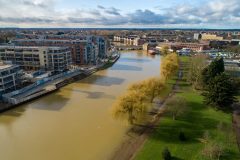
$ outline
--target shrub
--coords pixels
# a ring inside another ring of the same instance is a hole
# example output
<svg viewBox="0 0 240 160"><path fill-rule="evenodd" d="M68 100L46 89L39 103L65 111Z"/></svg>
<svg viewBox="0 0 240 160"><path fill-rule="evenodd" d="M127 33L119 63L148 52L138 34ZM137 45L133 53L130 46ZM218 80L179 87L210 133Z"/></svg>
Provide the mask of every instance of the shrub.
<svg viewBox="0 0 240 160"><path fill-rule="evenodd" d="M182 141L186 141L187 140L185 135L184 132L180 132L179 135L179 140Z"/></svg>
<svg viewBox="0 0 240 160"><path fill-rule="evenodd" d="M211 159L215 159L219 160L222 155L224 154L224 150L221 144L215 143L210 143L206 145L202 151L203 156L205 156L207 158Z"/></svg>
<svg viewBox="0 0 240 160"><path fill-rule="evenodd" d="M162 153L162 156L164 160L171 160L171 154L169 150L167 149L169 148L165 148Z"/></svg>

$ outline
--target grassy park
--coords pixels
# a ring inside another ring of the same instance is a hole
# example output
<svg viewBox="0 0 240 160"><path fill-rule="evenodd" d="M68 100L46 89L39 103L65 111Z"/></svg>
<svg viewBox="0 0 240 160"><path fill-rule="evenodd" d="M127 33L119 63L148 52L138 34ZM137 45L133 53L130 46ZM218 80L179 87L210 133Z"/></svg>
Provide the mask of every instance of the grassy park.
<svg viewBox="0 0 240 160"><path fill-rule="evenodd" d="M177 117L177 119L173 120L172 116L169 112L165 112L160 121L155 130L146 141L144 145L136 155L134 160L144 160L148 159L155 160L163 159L162 157L162 153L165 148L168 148L173 158L171 159L180 160L207 160L212 158L206 158L205 154L209 154L207 150L211 150L208 144L217 144L220 148L221 155L219 159L228 160L239 160L240 156L238 148L236 141L236 137L233 131L232 126L232 114L218 110L208 106L203 103L203 96L197 91L193 90L191 85L186 81L186 74L182 74L185 76L179 82L177 91L174 96L182 97L186 99L186 103L187 109L184 114ZM181 57L180 60L183 65L183 70L186 71L188 70L188 65L189 57ZM184 141L179 139L179 134L180 132L184 134Z"/></svg>

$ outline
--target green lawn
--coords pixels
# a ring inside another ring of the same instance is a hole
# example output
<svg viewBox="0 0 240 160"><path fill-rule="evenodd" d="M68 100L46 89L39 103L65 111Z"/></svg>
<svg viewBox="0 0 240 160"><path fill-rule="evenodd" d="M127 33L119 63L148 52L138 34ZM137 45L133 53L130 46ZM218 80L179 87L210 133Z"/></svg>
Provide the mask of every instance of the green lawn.
<svg viewBox="0 0 240 160"><path fill-rule="evenodd" d="M207 130L212 140L220 143L225 149L225 153L221 160L240 160L239 151L236 142L235 135L233 132L231 127L232 123L232 118L231 114L228 114L221 111L216 111L216 110L206 106L203 103L203 97L198 93L192 90L188 83L184 81L179 82L180 90L177 95L186 98L189 111L185 114L179 117L174 121L169 113L165 113L155 131L149 138L146 142L142 149L137 154L135 158L137 160L162 160L162 152L165 147L168 147L175 160L205 160L201 153L203 148L205 144L201 143L198 139L202 137ZM187 142L181 142L178 137L180 131L184 132L187 139ZM218 126L220 122L224 125L225 130L220 130ZM233 135L230 142L228 137L229 135ZM184 62L188 62L188 59L184 57Z"/></svg>

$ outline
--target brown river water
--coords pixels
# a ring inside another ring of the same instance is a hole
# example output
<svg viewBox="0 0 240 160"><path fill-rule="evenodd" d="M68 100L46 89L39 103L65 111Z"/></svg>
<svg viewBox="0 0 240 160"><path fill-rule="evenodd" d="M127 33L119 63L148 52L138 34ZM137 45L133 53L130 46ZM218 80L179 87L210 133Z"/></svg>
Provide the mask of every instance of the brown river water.
<svg viewBox="0 0 240 160"><path fill-rule="evenodd" d="M159 76L160 60L160 56L148 56L142 52L128 51L121 53L121 58L110 68L98 72L84 79L69 85L56 92L1 114L0 117L0 159L3 160L105 160L110 158L114 152L126 137L127 125L113 119L110 110L116 98L124 92L129 84L154 76Z"/></svg>

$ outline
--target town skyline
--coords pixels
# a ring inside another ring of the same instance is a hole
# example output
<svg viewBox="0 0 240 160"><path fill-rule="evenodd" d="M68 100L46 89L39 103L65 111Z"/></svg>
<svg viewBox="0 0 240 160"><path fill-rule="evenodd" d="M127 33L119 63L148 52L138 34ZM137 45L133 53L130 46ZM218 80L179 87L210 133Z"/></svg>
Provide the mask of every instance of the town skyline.
<svg viewBox="0 0 240 160"><path fill-rule="evenodd" d="M1 28L7 27L32 28L198 28L221 29L236 29L240 27L240 5L237 0L229 0L227 4L222 0L215 0L209 2L205 0L194 1L194 2L187 0L172 0L171 3L165 0L153 0L149 1L143 0L137 1L129 1L123 0L120 2L110 2L107 0L99 1L95 0L90 3L84 0L79 2L79 1L72 0L65 2L61 0L22 0L24 1L16 0L5 1L0 0L0 8L2 12L0 14L0 24Z"/></svg>

